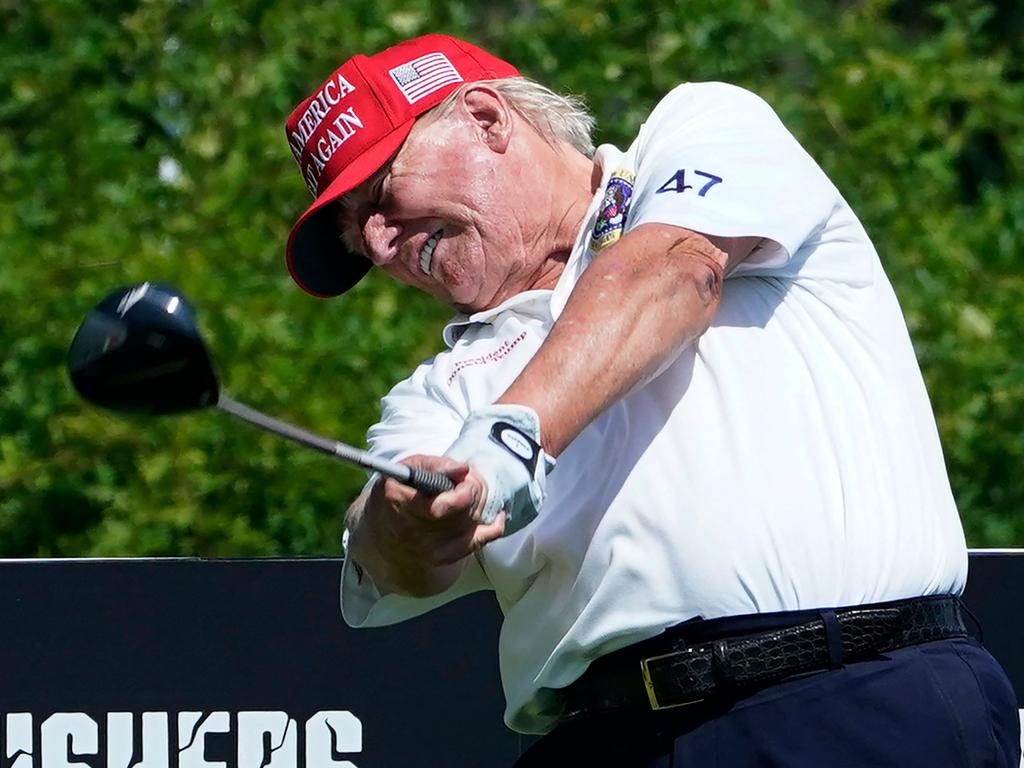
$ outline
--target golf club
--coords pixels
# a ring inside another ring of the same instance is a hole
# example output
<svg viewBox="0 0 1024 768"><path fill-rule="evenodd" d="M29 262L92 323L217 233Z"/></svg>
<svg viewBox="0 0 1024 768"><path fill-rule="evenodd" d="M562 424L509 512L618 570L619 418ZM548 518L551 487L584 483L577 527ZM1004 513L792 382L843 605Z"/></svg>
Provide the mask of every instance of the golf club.
<svg viewBox="0 0 1024 768"><path fill-rule="evenodd" d="M209 354L196 326L194 310L176 288L163 284L147 282L119 289L105 298L85 317L72 342L68 357L69 376L77 392L88 401L109 409L151 415L186 412L214 406L246 422L342 460L377 472L432 495L453 488L453 482L445 475L383 460L363 451L276 419L222 394Z"/></svg>

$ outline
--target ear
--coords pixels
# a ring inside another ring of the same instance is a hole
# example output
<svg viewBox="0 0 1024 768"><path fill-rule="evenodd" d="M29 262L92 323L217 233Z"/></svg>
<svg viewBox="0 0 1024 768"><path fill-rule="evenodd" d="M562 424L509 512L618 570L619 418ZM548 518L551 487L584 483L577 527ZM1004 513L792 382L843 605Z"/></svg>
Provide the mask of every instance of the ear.
<svg viewBox="0 0 1024 768"><path fill-rule="evenodd" d="M500 153L505 153L511 138L512 128L512 110L503 96L490 86L484 85L472 85L464 91L461 98L462 106L468 119L474 122L484 143L494 151Z"/></svg>

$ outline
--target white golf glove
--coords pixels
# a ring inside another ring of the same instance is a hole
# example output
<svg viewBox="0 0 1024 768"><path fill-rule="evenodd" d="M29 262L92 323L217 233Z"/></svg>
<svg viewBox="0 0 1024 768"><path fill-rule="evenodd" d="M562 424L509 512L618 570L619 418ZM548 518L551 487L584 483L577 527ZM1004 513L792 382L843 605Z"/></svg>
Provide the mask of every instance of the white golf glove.
<svg viewBox="0 0 1024 768"><path fill-rule="evenodd" d="M540 437L539 417L534 410L526 406L506 404L489 406L472 412L467 419L458 438L446 452L446 456L468 463L486 482L488 494L480 522L491 523L502 509L506 511L505 536L517 531L537 517L544 499L546 476L554 468L555 460L545 454L539 443Z"/></svg>

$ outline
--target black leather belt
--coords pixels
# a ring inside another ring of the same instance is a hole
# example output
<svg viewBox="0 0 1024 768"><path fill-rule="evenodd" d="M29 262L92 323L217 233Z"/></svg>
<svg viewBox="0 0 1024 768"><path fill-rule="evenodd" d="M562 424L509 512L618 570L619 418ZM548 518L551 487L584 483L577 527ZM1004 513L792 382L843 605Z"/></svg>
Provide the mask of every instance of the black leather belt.
<svg viewBox="0 0 1024 768"><path fill-rule="evenodd" d="M665 710L726 696L738 696L759 687L802 673L839 668L843 663L861 660L906 646L968 635L958 598L942 595L852 607L755 615L683 623L650 640L620 650L596 660L580 679L564 690L565 707L562 720L621 710Z"/></svg>

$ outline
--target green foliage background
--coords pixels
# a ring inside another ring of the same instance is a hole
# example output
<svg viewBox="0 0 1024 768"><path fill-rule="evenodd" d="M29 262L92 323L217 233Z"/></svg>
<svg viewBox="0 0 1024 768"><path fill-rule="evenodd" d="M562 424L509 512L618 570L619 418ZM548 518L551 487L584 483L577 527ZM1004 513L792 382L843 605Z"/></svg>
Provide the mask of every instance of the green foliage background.
<svg viewBox="0 0 1024 768"><path fill-rule="evenodd" d="M678 81L722 79L755 89L769 101L844 192L870 231L901 297L936 409L952 481L972 545L1024 543L1024 365L1019 354L1024 285L1019 263L1024 225L1024 105L1022 11L980 2L736 0L593 0L516 0L512 2L357 0L301 4L269 0L155 0L139 3L0 0L0 556L336 554L344 507L363 482L359 472L212 413L159 421L114 417L76 400L63 370L67 346L81 317L113 287L150 278L175 283L193 300L229 392L263 409L358 445L377 414L377 399L416 362L437 350L444 308L375 276L341 300L320 303L291 285L281 254L290 223L309 199L284 140L282 124L290 109L346 57L432 30L462 35L517 63L524 72L561 90L584 94L599 119L599 140L625 145L656 100Z"/></svg>

